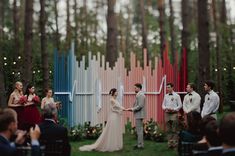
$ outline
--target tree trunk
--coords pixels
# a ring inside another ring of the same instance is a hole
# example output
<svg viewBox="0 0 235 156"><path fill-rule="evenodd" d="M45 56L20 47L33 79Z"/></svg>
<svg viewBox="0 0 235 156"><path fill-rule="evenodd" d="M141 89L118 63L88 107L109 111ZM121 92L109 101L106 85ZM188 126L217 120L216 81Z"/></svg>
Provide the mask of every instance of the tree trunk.
<svg viewBox="0 0 235 156"><path fill-rule="evenodd" d="M2 107L6 107L6 96L5 87L5 83L4 79L5 80L4 76L5 76L3 68L3 53L2 49L3 45L3 37L4 31L3 33L4 21L4 2L2 1L0 1L0 108Z"/></svg>
<svg viewBox="0 0 235 156"><path fill-rule="evenodd" d="M220 56L221 58L220 52L221 48L220 50L220 34L218 30L219 25L217 24L219 24L217 18L217 11L216 0L212 0L213 18L214 26L214 30L216 34L216 54L217 70L217 87L220 97L221 97L221 94L222 96L221 83L221 61ZM220 109L218 110L223 111L223 107L221 98L220 99Z"/></svg>
<svg viewBox="0 0 235 156"><path fill-rule="evenodd" d="M116 15L114 11L114 7L115 7L116 0L107 0L108 2L108 7L107 22L107 26L108 30L107 37L106 56L106 62L107 60L109 62L109 66L112 67L115 65L115 61L116 61L118 55L117 50L117 22Z"/></svg>
<svg viewBox="0 0 235 156"><path fill-rule="evenodd" d="M23 55L24 60L23 71L24 69L23 76L23 82L24 86L28 85L32 80L32 47L33 31L32 33L33 25L33 0L26 0L25 3L25 16L24 33L24 57Z"/></svg>
<svg viewBox="0 0 235 156"><path fill-rule="evenodd" d="M190 22L189 15L189 4L188 0L182 0L182 5L181 3L182 9L182 23L183 27L182 32L182 49L185 48L188 53L189 47L189 37L190 33L189 28L189 20Z"/></svg>
<svg viewBox="0 0 235 156"><path fill-rule="evenodd" d="M85 23L84 27L85 26L84 28L85 32L84 40L86 41L84 41L85 47L85 52L89 51L88 46L88 29L86 28L88 28L87 13L87 0L83 0L84 10L84 18L82 18L86 21L84 21Z"/></svg>
<svg viewBox="0 0 235 156"><path fill-rule="evenodd" d="M141 14L140 18L141 17L142 33L142 52L145 48L147 51L147 60L149 60L150 56L149 56L147 39L147 24L145 18L145 13L144 0L140 0L140 10Z"/></svg>
<svg viewBox="0 0 235 156"><path fill-rule="evenodd" d="M77 5L77 0L74 0L74 20L75 24L74 31L74 40L75 44L74 42L75 50L76 53L78 50L78 17L77 8L78 10Z"/></svg>
<svg viewBox="0 0 235 156"><path fill-rule="evenodd" d="M122 53L125 54L126 50L126 47L125 42L126 44L125 39L125 33L126 35L125 29L125 25L124 27L125 23L123 22L125 22L122 15L123 15L122 10L119 15L119 21L118 19L119 23L118 30L120 38L119 43L119 47L121 48L119 48Z"/></svg>
<svg viewBox="0 0 235 156"><path fill-rule="evenodd" d="M189 53L190 33L189 26L191 21L190 16L190 4L188 0L183 0L181 1L182 19L182 24L181 41L182 44L181 49L181 68L180 75L181 73L180 84L180 89L181 91L185 90L185 86L187 82L188 78L188 57L189 59L188 54Z"/></svg>
<svg viewBox="0 0 235 156"><path fill-rule="evenodd" d="M131 29L131 11L130 6L127 5L127 12L128 16L126 26L126 36L125 34L126 42L125 40L126 44L125 42L126 48L126 55L124 56L128 57L131 49L131 44L130 39L131 33L130 35Z"/></svg>
<svg viewBox="0 0 235 156"><path fill-rule="evenodd" d="M165 4L164 0L159 0L158 3L159 16L159 20L160 36L160 51L162 63L162 67L164 64L163 55L165 48L166 44L165 46L165 34L164 23L165 13L164 2Z"/></svg>
<svg viewBox="0 0 235 156"><path fill-rule="evenodd" d="M46 37L46 32L45 28L46 24L46 19L45 4L45 0L40 0L40 4L41 8L40 13L40 29L41 37L40 35L41 45L41 56L42 66L43 82L43 88L48 88L49 86L49 70L48 55L46 41L47 40Z"/></svg>
<svg viewBox="0 0 235 156"><path fill-rule="evenodd" d="M208 10L207 11L208 5L208 0L198 0L198 52L199 56L198 58L199 62L198 75L199 88L199 92L202 96L203 90L203 85L206 80L210 79L210 58L209 39L209 35Z"/></svg>
<svg viewBox="0 0 235 156"><path fill-rule="evenodd" d="M170 16L169 20L170 28L171 44L171 48L172 60L173 64L175 61L175 36L174 32L175 34L174 29L174 12L173 7L172 0L169 0L170 10Z"/></svg>
<svg viewBox="0 0 235 156"><path fill-rule="evenodd" d="M66 44L65 48L68 49L70 48L71 42L71 30L70 15L70 0L66 0L66 12L67 16L66 21Z"/></svg>
<svg viewBox="0 0 235 156"><path fill-rule="evenodd" d="M55 21L56 30L55 35L55 44L58 51L60 52L60 36L59 32L58 19L58 1L60 0L54 0L54 7Z"/></svg>
<svg viewBox="0 0 235 156"><path fill-rule="evenodd" d="M221 13L220 22L224 24L226 24L227 20L227 15L226 2L225 0L222 0L221 9Z"/></svg>
<svg viewBox="0 0 235 156"><path fill-rule="evenodd" d="M15 55L16 57L21 56L20 53L20 48L19 33L19 14L17 4L17 0L14 0L13 5L13 21L14 37L14 45Z"/></svg>

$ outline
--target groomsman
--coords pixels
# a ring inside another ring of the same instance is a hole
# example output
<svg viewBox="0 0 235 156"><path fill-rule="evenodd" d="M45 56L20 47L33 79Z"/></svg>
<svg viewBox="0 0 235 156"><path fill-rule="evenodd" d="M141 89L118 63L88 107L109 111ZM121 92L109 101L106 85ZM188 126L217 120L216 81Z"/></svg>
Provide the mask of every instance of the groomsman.
<svg viewBox="0 0 235 156"><path fill-rule="evenodd" d="M218 110L220 102L220 99L217 93L214 92L213 89L215 85L214 82L210 81L206 81L204 85L204 88L207 93L205 96L205 98L201 114L202 118L203 117L207 115L209 115L215 118L216 120L217 118L216 112L218 111Z"/></svg>
<svg viewBox="0 0 235 156"><path fill-rule="evenodd" d="M200 107L201 99L200 95L196 92L194 91L195 89L195 85L192 83L188 83L188 86L187 84L186 90L188 94L185 95L183 102L183 109L185 114L186 114L192 111L196 111L200 113Z"/></svg>
<svg viewBox="0 0 235 156"><path fill-rule="evenodd" d="M167 130L173 134L171 135L170 136L169 134L168 139L173 139L174 135L176 132L177 125L178 119L178 112L182 106L182 103L180 97L177 93L175 93L173 89L174 85L172 83L168 83L166 87L167 87L168 94L165 95L162 105L162 108L165 112L165 121L167 126Z"/></svg>

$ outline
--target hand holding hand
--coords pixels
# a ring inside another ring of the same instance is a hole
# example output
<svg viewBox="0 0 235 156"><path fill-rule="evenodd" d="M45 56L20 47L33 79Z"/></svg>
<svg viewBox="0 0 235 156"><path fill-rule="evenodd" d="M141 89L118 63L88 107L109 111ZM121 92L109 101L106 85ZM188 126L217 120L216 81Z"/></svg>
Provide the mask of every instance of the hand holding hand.
<svg viewBox="0 0 235 156"><path fill-rule="evenodd" d="M128 108L125 110L129 111L133 111L132 108Z"/></svg>

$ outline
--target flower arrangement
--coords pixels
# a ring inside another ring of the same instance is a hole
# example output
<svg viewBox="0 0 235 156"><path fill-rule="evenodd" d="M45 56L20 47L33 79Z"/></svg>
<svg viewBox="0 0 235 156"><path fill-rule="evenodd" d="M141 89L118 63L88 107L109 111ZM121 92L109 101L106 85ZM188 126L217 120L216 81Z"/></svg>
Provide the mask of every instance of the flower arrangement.
<svg viewBox="0 0 235 156"><path fill-rule="evenodd" d="M102 132L102 124L98 124L94 126L89 125L92 123L88 122L85 122L85 127L84 125L85 131L85 138L88 139L97 139Z"/></svg>
<svg viewBox="0 0 235 156"><path fill-rule="evenodd" d="M34 96L32 100L34 102L37 104L41 103L40 102L40 98L38 96Z"/></svg>
<svg viewBox="0 0 235 156"><path fill-rule="evenodd" d="M27 97L25 96L21 96L18 103L22 105L24 105L27 101Z"/></svg>
<svg viewBox="0 0 235 156"><path fill-rule="evenodd" d="M94 126L93 125L92 127L90 122L85 122L84 126L80 125L75 126L70 129L69 133L69 137L71 141L78 141L82 139L97 139L100 135L102 132L102 124L98 124Z"/></svg>
<svg viewBox="0 0 235 156"><path fill-rule="evenodd" d="M72 127L69 132L69 137L71 141L80 141L83 137L83 135L84 127L80 125L79 125Z"/></svg>
<svg viewBox="0 0 235 156"><path fill-rule="evenodd" d="M147 140L152 140L158 142L163 142L165 139L165 134L158 124L151 118L149 121L145 122L143 126L144 126L144 139ZM133 134L137 136L137 134L134 126L132 129L133 132L134 130L134 133Z"/></svg>

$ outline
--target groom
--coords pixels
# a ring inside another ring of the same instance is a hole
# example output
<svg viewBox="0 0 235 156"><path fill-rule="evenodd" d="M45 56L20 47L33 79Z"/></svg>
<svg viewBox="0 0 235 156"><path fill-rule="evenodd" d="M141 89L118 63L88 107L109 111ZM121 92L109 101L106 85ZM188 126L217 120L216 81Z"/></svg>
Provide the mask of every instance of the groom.
<svg viewBox="0 0 235 156"><path fill-rule="evenodd" d="M129 108L125 110L130 111L131 111L135 114L134 115L136 122L136 128L138 140L136 141L138 141L136 146L134 146L134 149L142 149L144 148L143 135L143 120L145 116L146 112L145 111L145 96L143 91L141 91L142 87L142 85L138 83L137 83L133 86L135 86L136 100L134 104L133 108Z"/></svg>

